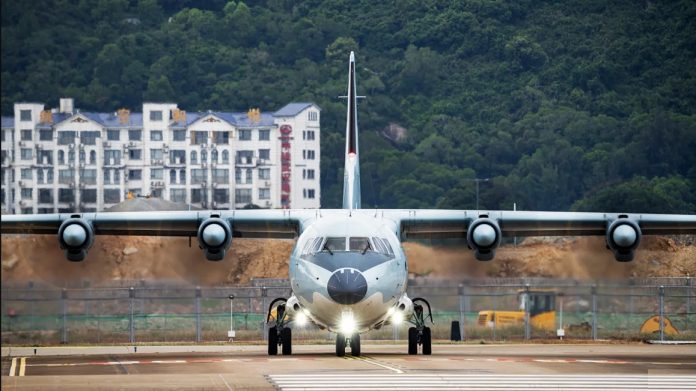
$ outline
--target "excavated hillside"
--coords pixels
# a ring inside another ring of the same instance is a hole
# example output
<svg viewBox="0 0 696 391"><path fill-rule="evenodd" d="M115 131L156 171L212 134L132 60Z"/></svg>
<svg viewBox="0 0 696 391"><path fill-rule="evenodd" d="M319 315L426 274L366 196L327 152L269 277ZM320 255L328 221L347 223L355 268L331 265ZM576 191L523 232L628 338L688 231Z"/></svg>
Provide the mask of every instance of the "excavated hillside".
<svg viewBox="0 0 696 391"><path fill-rule="evenodd" d="M59 286L72 285L83 280L95 285L113 280L166 280L203 285L247 284L252 278L285 278L288 274L288 259L294 243L290 240L261 240L243 239L235 240L225 259L219 263L206 261L194 237L190 247L188 238L152 237L99 236L84 262L73 263L66 260L55 236L3 235L2 240L2 282L20 282L27 281ZM404 243L411 274L445 278L484 277L554 277L584 279L669 276L696 276L696 247L690 237L678 241L665 237L644 237L632 263L617 263L601 237L578 237L574 238L544 238L528 239L518 246L508 245L500 248L492 262L480 262L475 260L471 251L463 247L431 247L417 243ZM132 200L118 206L117 210L152 210L150 200Z"/></svg>

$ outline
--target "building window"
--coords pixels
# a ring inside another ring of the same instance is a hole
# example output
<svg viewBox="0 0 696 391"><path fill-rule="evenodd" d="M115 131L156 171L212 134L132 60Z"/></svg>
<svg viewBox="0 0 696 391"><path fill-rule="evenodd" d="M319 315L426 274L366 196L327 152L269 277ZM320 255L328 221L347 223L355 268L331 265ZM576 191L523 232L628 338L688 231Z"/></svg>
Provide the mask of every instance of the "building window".
<svg viewBox="0 0 696 391"><path fill-rule="evenodd" d="M141 160L142 156L142 150L138 149L129 149L129 159L134 160Z"/></svg>
<svg viewBox="0 0 696 391"><path fill-rule="evenodd" d="M270 160L270 149L259 149L259 159L264 160Z"/></svg>
<svg viewBox="0 0 696 391"><path fill-rule="evenodd" d="M32 121L32 115L31 110L20 110L20 121Z"/></svg>
<svg viewBox="0 0 696 391"><path fill-rule="evenodd" d="M154 130L150 132L150 140L153 141L162 141L163 139L163 132L159 130Z"/></svg>
<svg viewBox="0 0 696 391"><path fill-rule="evenodd" d="M85 189L80 192L80 193L81 202L88 203L96 203L97 201L97 190L95 189Z"/></svg>
<svg viewBox="0 0 696 391"><path fill-rule="evenodd" d="M203 190L201 189L192 189L191 192L191 203L198 203L202 202L203 198L202 196L203 194Z"/></svg>
<svg viewBox="0 0 696 391"><path fill-rule="evenodd" d="M32 130L28 129L25 129L21 130L21 140L24 141L31 141L32 139Z"/></svg>
<svg viewBox="0 0 696 391"><path fill-rule="evenodd" d="M313 111L309 111L308 114L308 120L311 121L317 121L318 119L318 113Z"/></svg>
<svg viewBox="0 0 696 391"><path fill-rule="evenodd" d="M260 188L259 191L259 199L264 200L269 200L270 198L270 189L268 188Z"/></svg>
<svg viewBox="0 0 696 391"><path fill-rule="evenodd" d="M21 179L31 180L33 176L32 173L32 169L30 168L25 168L21 169Z"/></svg>
<svg viewBox="0 0 696 391"><path fill-rule="evenodd" d="M270 140L270 130L268 129L260 129L259 132L259 141L266 141Z"/></svg>
<svg viewBox="0 0 696 391"><path fill-rule="evenodd" d="M236 169L235 167L235 183L239 184L242 183L241 172L241 168L237 167Z"/></svg>
<svg viewBox="0 0 696 391"><path fill-rule="evenodd" d="M219 184L228 184L229 182L229 170L227 169L213 169L212 172L212 181Z"/></svg>
<svg viewBox="0 0 696 391"><path fill-rule="evenodd" d="M70 189L61 189L63 188L59 189L59 202L64 203L70 203L74 202L74 190Z"/></svg>
<svg viewBox="0 0 696 391"><path fill-rule="evenodd" d="M162 121L163 119L163 115L162 111L158 110L154 110L150 111L150 121Z"/></svg>
<svg viewBox="0 0 696 391"><path fill-rule="evenodd" d="M74 150L70 150L68 153L68 162L70 163L74 163L75 161L75 152Z"/></svg>
<svg viewBox="0 0 696 391"><path fill-rule="evenodd" d="M239 164L252 164L253 162L253 151L243 150L241 151L237 151L236 163Z"/></svg>
<svg viewBox="0 0 696 391"><path fill-rule="evenodd" d="M303 169L303 179L313 180L315 177L315 170L313 169Z"/></svg>
<svg viewBox="0 0 696 391"><path fill-rule="evenodd" d="M170 153L170 158L171 164L185 164L186 162L186 151L184 150L171 150Z"/></svg>
<svg viewBox="0 0 696 391"><path fill-rule="evenodd" d="M253 182L253 171L251 168L247 168L249 169L246 169L246 174L245 176L247 185L248 184L252 184Z"/></svg>
<svg viewBox="0 0 696 391"><path fill-rule="evenodd" d="M186 189L170 189L170 200L173 202L185 202L186 193Z"/></svg>
<svg viewBox="0 0 696 391"><path fill-rule="evenodd" d="M58 150L58 164L65 164L64 151L62 150Z"/></svg>
<svg viewBox="0 0 696 391"><path fill-rule="evenodd" d="M192 134L193 137L192 144L198 145L202 144L206 144L207 142L208 137L207 132L203 131L193 131Z"/></svg>
<svg viewBox="0 0 696 391"><path fill-rule="evenodd" d="M249 129L243 129L238 131L239 135L239 140L243 141L247 141L251 140L252 131Z"/></svg>
<svg viewBox="0 0 696 391"><path fill-rule="evenodd" d="M228 164L229 162L229 151L225 150L223 150L222 155L222 163L224 164Z"/></svg>
<svg viewBox="0 0 696 391"><path fill-rule="evenodd" d="M229 203L229 189L214 189L213 194L213 201L219 203Z"/></svg>
<svg viewBox="0 0 696 391"><path fill-rule="evenodd" d="M307 141L314 140L315 140L315 132L311 130L306 130L304 131L303 132L303 140L309 140Z"/></svg>
<svg viewBox="0 0 696 391"><path fill-rule="evenodd" d="M252 190L250 189L236 189L235 192L235 203L240 204L250 204L252 199L251 198L251 194Z"/></svg>
<svg viewBox="0 0 696 391"><path fill-rule="evenodd" d="M258 170L258 176L260 180L270 180L270 169L268 168L261 168L259 169Z"/></svg>
<svg viewBox="0 0 696 391"><path fill-rule="evenodd" d="M86 170L82 170L80 177L80 182L85 184L89 184L91 185L96 184L97 174L97 170L95 169L84 169Z"/></svg>
<svg viewBox="0 0 696 391"><path fill-rule="evenodd" d="M309 199L314 199L315 197L315 190L313 189L303 189L303 194L304 198Z"/></svg>
<svg viewBox="0 0 696 391"><path fill-rule="evenodd" d="M46 178L46 183L48 184L52 184L53 182L53 178L54 174L53 173L53 169L47 169Z"/></svg>
<svg viewBox="0 0 696 391"><path fill-rule="evenodd" d="M81 163L85 163L86 159L86 152L84 150L80 150L79 155L79 162Z"/></svg>
<svg viewBox="0 0 696 391"><path fill-rule="evenodd" d="M193 164L198 164L197 161L197 152L195 151L191 151L190 158L190 163Z"/></svg>
<svg viewBox="0 0 696 391"><path fill-rule="evenodd" d="M43 169L39 169L41 168L37 169L37 183L42 184L44 181L44 176Z"/></svg>
<svg viewBox="0 0 696 391"><path fill-rule="evenodd" d="M74 131L60 131L62 132L58 132L58 144L61 145L75 144L76 132Z"/></svg>
<svg viewBox="0 0 696 391"><path fill-rule="evenodd" d="M217 164L218 162L218 151L214 149L214 150L211 151L211 163Z"/></svg>
<svg viewBox="0 0 696 391"><path fill-rule="evenodd" d="M201 153L201 163L207 163L207 152L204 150L202 150Z"/></svg>
<svg viewBox="0 0 696 391"><path fill-rule="evenodd" d="M130 169L128 172L128 179L131 180L141 180L142 178L142 170L140 170Z"/></svg>
<svg viewBox="0 0 696 391"><path fill-rule="evenodd" d="M53 131L50 129L43 129L39 130L39 140L42 141L52 141L53 139Z"/></svg>
<svg viewBox="0 0 696 391"><path fill-rule="evenodd" d="M74 171L69 169L64 169L66 170L59 170L59 182L57 183L64 184L68 184L72 182L74 182Z"/></svg>
<svg viewBox="0 0 696 391"><path fill-rule="evenodd" d="M120 139L120 130L107 130L107 140L112 141L119 141Z"/></svg>
<svg viewBox="0 0 696 391"><path fill-rule="evenodd" d="M199 184L205 182L207 179L207 170L203 169L191 169L191 183L194 184Z"/></svg>
<svg viewBox="0 0 696 391"><path fill-rule="evenodd" d="M119 169L115 169L113 172L113 181L115 184L119 184L120 182L120 171Z"/></svg>
<svg viewBox="0 0 696 391"><path fill-rule="evenodd" d="M103 180L104 184L109 184L110 182L110 170L108 169L104 169L103 174Z"/></svg>
<svg viewBox="0 0 696 391"><path fill-rule="evenodd" d="M184 130L174 130L173 133L173 141L185 141L186 131Z"/></svg>
<svg viewBox="0 0 696 391"><path fill-rule="evenodd" d="M179 177L181 185L186 183L186 170L184 169L180 169L179 172Z"/></svg>
<svg viewBox="0 0 696 391"><path fill-rule="evenodd" d="M51 189L39 189L39 195L38 193L39 198L38 202L41 203L53 203L53 190Z"/></svg>
<svg viewBox="0 0 696 391"><path fill-rule="evenodd" d="M31 200L33 197L33 189L31 188L22 188L21 191L21 199L24 200Z"/></svg>
<svg viewBox="0 0 696 391"><path fill-rule="evenodd" d="M129 141L141 141L142 139L142 130L130 130L128 131L129 137Z"/></svg>
<svg viewBox="0 0 696 391"><path fill-rule="evenodd" d="M308 160L314 160L315 158L315 151L313 150L303 150L303 159Z"/></svg>
<svg viewBox="0 0 696 391"><path fill-rule="evenodd" d="M107 204L116 203L120 202L121 191L118 189L105 189L104 192L104 203Z"/></svg>
<svg viewBox="0 0 696 391"><path fill-rule="evenodd" d="M90 160L89 164L92 165L94 165L96 162L96 151L92 150L94 151L90 151Z"/></svg>
<svg viewBox="0 0 696 391"><path fill-rule="evenodd" d="M80 133L81 143L87 145L96 145L96 139L100 136L100 132L96 131L84 131Z"/></svg>
<svg viewBox="0 0 696 391"><path fill-rule="evenodd" d="M29 148L22 148L21 151L21 159L24 160L31 160L33 157L33 149Z"/></svg>
<svg viewBox="0 0 696 391"><path fill-rule="evenodd" d="M163 150L161 149L150 149L151 159L152 160L163 160Z"/></svg>
<svg viewBox="0 0 696 391"><path fill-rule="evenodd" d="M29 208L22 208L21 210L23 215L24 214L33 214L33 210L30 206Z"/></svg>
<svg viewBox="0 0 696 391"><path fill-rule="evenodd" d="M157 169L151 169L150 172L150 178L159 180L163 179L163 169L159 168Z"/></svg>
<svg viewBox="0 0 696 391"><path fill-rule="evenodd" d="M104 153L104 165L120 165L121 154L121 150L105 150Z"/></svg>
<svg viewBox="0 0 696 391"><path fill-rule="evenodd" d="M226 132L213 132L214 138L214 143L217 144L229 144L229 132L224 131Z"/></svg>
<svg viewBox="0 0 696 391"><path fill-rule="evenodd" d="M170 182L171 184L175 184L176 182L176 170L172 169L170 171Z"/></svg>

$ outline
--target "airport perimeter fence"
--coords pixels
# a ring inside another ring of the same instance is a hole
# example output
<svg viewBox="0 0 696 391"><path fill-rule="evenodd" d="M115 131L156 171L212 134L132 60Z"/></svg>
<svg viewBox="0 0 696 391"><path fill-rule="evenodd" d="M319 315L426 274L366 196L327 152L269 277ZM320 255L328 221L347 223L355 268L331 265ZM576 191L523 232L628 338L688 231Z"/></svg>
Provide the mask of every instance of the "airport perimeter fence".
<svg viewBox="0 0 696 391"><path fill-rule="evenodd" d="M428 299L433 309L433 336L437 339L450 339L452 322L459 322L459 331L463 340L501 341L557 338L557 329L563 329L568 339L669 339L696 340L696 287L692 278L655 278L608 282L589 283L572 280L503 278L450 281L417 278L410 281L408 291L410 298L421 297ZM289 281L282 279L260 279L245 287L199 287L138 283L96 288L60 289L2 284L2 344L35 345L96 343L163 343L228 341L228 329L236 330L236 340L259 341L266 339L266 310L275 297L286 297L290 294ZM524 292L552 292L555 298L555 312L550 314L550 326L536 327L529 312L520 310L520 301L526 301ZM368 332L362 339L378 340L407 339L407 323ZM311 325L303 327L293 327L293 338L299 340L332 340L334 336ZM480 311L511 311L518 315L517 322L502 324L478 318ZM669 323L649 334L639 332L643 323L656 315Z"/></svg>

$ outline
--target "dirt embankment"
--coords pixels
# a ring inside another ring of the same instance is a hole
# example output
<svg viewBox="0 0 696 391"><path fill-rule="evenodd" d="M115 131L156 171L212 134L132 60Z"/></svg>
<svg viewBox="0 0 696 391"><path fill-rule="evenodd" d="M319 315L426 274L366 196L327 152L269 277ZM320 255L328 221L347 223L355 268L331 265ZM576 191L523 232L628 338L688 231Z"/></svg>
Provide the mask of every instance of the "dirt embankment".
<svg viewBox="0 0 696 391"><path fill-rule="evenodd" d="M206 262L194 238L190 248L188 238L136 237L102 236L98 237L86 260L80 263L68 263L59 247L55 236L8 236L2 236L2 281L31 281L60 286L88 280L93 285L112 280L162 279L202 285L245 284L253 277L284 278L288 276L288 258L294 242L287 240L235 240L225 259L220 262ZM597 279L606 278L696 275L696 246L675 243L672 239L660 237L645 237L633 263L620 263L615 261L611 252L605 249L604 238L583 238L527 240L523 245L502 247L492 262L477 262L472 252L464 248L435 248L413 243L404 243L411 272L417 275L451 278L496 276L505 277L534 276Z"/></svg>

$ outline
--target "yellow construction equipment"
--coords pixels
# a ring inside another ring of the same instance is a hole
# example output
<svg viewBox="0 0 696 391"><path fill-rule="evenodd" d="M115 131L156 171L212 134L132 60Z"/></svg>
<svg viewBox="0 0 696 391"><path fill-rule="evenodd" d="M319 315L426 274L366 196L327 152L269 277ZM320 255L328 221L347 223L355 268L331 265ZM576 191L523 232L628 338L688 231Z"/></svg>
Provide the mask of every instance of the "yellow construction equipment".
<svg viewBox="0 0 696 391"><path fill-rule="evenodd" d="M640 331L641 335L642 334L660 333L660 319L659 315L654 315L646 320L641 326ZM676 335L680 333L673 324L669 318L663 316L664 324L664 333L667 335Z"/></svg>
<svg viewBox="0 0 696 391"><path fill-rule="evenodd" d="M486 310L478 312L478 325L486 327L500 327L523 324L525 315L525 307L527 300L527 294L529 297L529 307L530 323L533 328L548 330L554 331L556 327L556 315L555 306L556 292L552 290L519 290L518 294L520 305L520 311L500 311Z"/></svg>

